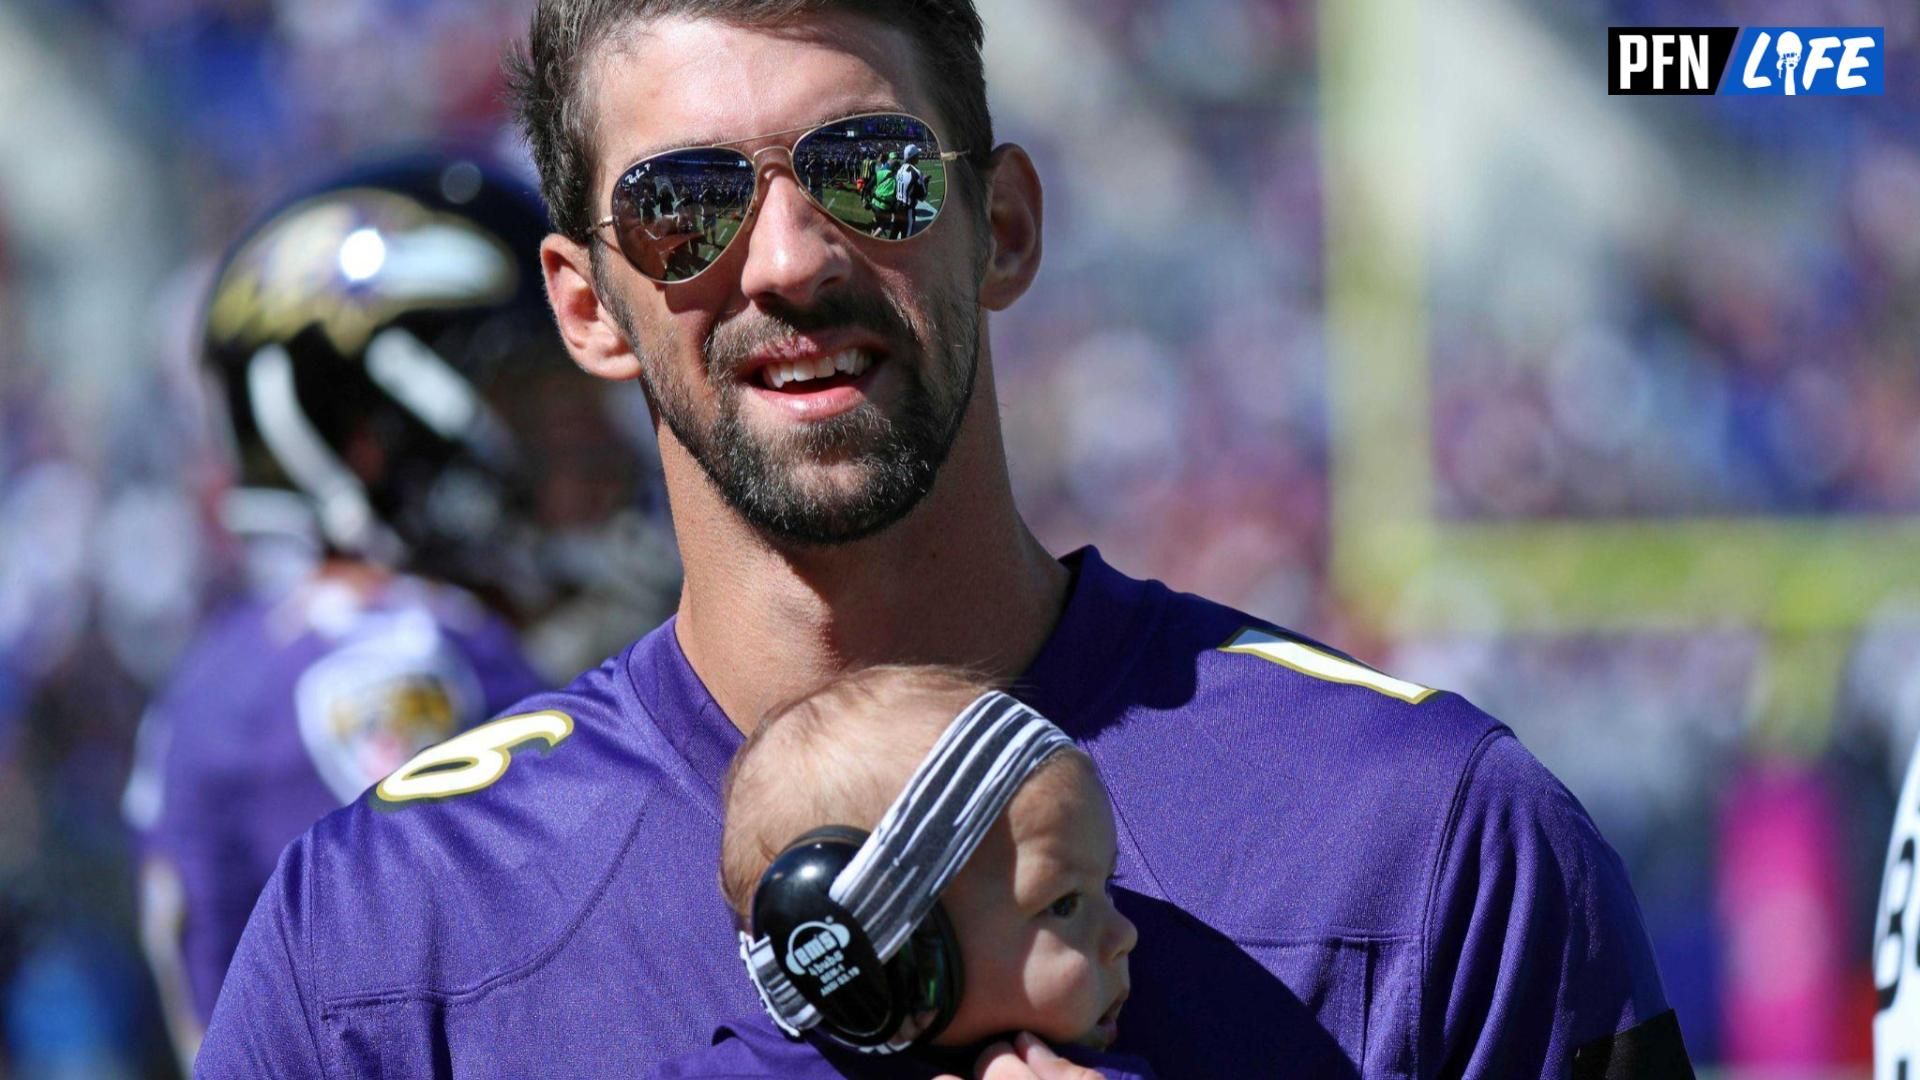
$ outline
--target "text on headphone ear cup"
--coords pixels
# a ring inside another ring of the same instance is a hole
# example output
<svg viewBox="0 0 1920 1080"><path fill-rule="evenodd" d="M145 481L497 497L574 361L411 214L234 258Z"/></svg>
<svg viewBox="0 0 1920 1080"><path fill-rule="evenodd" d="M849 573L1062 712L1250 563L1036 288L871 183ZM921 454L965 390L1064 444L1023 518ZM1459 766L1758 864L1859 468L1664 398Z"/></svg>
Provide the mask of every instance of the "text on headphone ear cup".
<svg viewBox="0 0 1920 1080"><path fill-rule="evenodd" d="M848 911L829 897L829 887L858 851L860 840L844 835L821 835L818 829L793 844L770 864L754 894L752 907L753 933L767 937L783 971L803 997L818 1010L828 1032L857 1046L876 1046L888 1042L906 1018L903 996L896 992L865 931ZM844 830L850 835L864 837L855 830Z"/></svg>

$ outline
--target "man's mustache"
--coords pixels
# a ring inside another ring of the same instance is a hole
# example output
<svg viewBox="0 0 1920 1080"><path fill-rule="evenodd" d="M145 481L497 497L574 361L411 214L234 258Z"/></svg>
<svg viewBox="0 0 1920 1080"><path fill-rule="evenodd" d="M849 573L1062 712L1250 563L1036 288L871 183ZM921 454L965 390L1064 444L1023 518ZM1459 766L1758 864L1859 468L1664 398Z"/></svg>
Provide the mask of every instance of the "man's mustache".
<svg viewBox="0 0 1920 1080"><path fill-rule="evenodd" d="M878 335L895 351L917 343L917 336L905 316L877 292L842 291L824 295L813 304L803 308L773 299L716 326L702 348L710 377L720 382L730 378L756 350L786 342L800 334L825 330L858 329Z"/></svg>

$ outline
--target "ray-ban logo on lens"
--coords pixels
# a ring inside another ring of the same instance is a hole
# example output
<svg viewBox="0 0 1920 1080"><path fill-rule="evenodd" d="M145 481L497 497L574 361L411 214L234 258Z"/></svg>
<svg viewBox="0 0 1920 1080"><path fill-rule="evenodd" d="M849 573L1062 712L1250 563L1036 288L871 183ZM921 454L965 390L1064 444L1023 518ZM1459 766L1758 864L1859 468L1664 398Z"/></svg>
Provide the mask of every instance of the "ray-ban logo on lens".
<svg viewBox="0 0 1920 1080"><path fill-rule="evenodd" d="M1876 27L1612 27L1608 31L1608 93L1635 95L1767 95L1786 96L1875 95L1884 93L1883 28Z"/></svg>

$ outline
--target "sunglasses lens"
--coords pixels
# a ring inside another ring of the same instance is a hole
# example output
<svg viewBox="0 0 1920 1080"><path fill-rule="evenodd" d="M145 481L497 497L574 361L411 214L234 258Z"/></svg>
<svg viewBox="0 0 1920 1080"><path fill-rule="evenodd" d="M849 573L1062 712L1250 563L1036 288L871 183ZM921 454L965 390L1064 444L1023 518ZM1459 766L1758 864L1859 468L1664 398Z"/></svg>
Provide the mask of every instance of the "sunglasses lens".
<svg viewBox="0 0 1920 1080"><path fill-rule="evenodd" d="M613 223L620 251L644 276L670 284L693 277L716 261L739 232L750 206L754 184L753 165L746 155L729 149L702 148L664 153L637 163L616 183L612 199Z"/></svg>
<svg viewBox="0 0 1920 1080"><path fill-rule="evenodd" d="M865 234L881 239L902 240L919 233L937 217L948 190L946 163L932 129L914 117L898 114L875 114L838 121L807 134L795 144L793 152L795 171L814 200L837 220Z"/></svg>

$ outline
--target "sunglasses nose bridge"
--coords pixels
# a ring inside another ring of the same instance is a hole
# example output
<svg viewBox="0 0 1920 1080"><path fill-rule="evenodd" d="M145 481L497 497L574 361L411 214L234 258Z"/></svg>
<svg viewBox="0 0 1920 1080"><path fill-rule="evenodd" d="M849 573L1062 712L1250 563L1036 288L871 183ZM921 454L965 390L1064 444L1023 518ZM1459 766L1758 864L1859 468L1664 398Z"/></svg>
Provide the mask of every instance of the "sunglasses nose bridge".
<svg viewBox="0 0 1920 1080"><path fill-rule="evenodd" d="M812 191L800 173L793 146L781 145L769 145L753 152L749 157L753 163L756 180L753 201L756 212L768 196L775 178L782 171L793 180L795 186L815 209L834 221L838 220L816 192ZM764 161L762 156L771 153L777 156L773 162ZM777 157L784 155L784 164Z"/></svg>
<svg viewBox="0 0 1920 1080"><path fill-rule="evenodd" d="M775 144L763 147L753 152L749 157L754 163L756 171L763 171L765 167L761 163L762 156L769 153L784 154L789 168L793 168L793 149L785 145Z"/></svg>
<svg viewBox="0 0 1920 1080"><path fill-rule="evenodd" d="M770 145L755 151L750 155L756 178L756 197L763 197L772 177L783 169L805 192L805 185L801 178L793 147L784 145ZM768 154L776 155L773 161L763 159ZM779 159L784 157L784 163Z"/></svg>

